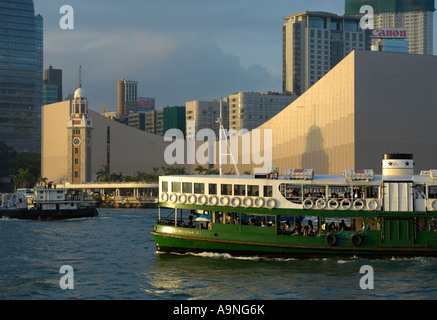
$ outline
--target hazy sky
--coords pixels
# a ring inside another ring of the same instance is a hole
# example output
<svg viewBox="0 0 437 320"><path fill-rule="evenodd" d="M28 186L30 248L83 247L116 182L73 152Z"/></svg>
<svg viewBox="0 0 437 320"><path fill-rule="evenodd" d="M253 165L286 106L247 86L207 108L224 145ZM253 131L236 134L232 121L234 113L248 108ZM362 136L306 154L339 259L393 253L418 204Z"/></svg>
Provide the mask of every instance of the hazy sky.
<svg viewBox="0 0 437 320"><path fill-rule="evenodd" d="M108 111L116 110L117 81L123 78L138 81L138 96L155 98L157 108L176 105L182 105L191 100L213 100L240 91L282 91L282 33L283 17L302 11L325 11L344 15L344 0L160 0L34 0L36 13L44 16L44 69L50 65L63 70L63 97L73 92L78 86L78 69L81 64L83 72L83 86L87 92L91 108L97 110L104 108ZM63 15L59 13L62 5L71 5L74 10L74 30L62 30L58 24Z"/></svg>

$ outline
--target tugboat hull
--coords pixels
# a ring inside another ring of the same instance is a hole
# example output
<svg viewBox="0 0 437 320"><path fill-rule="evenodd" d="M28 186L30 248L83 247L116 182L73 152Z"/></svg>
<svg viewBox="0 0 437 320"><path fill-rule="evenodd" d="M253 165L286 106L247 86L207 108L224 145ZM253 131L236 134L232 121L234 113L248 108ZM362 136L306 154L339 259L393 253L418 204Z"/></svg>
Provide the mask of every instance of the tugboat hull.
<svg viewBox="0 0 437 320"><path fill-rule="evenodd" d="M75 209L67 210L69 209L59 210L49 210L27 209L6 209L0 210L0 218L7 219L32 220L46 221L63 220L80 218L93 217L99 216L97 210L93 207L88 207L86 208Z"/></svg>

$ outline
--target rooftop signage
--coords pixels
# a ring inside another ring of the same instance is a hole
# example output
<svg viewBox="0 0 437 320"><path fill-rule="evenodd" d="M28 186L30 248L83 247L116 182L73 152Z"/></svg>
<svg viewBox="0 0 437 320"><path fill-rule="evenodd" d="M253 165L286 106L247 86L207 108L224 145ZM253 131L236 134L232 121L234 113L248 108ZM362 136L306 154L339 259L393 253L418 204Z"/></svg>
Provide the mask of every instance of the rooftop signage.
<svg viewBox="0 0 437 320"><path fill-rule="evenodd" d="M391 28L381 28L377 29L373 29L371 30L371 34L372 38L384 38L399 39L403 39L407 38L407 33L406 29L396 28L397 29Z"/></svg>

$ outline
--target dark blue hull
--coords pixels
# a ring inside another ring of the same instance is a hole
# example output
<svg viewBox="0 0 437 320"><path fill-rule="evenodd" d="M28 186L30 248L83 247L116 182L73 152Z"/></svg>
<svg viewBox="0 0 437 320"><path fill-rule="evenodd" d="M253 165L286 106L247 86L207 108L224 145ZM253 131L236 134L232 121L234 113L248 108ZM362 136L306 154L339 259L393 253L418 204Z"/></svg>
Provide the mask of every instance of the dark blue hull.
<svg viewBox="0 0 437 320"><path fill-rule="evenodd" d="M27 209L0 209L0 218L12 219L29 220L49 221L82 218L91 217L95 217L99 215L95 207L87 207L86 208L66 210L49 210Z"/></svg>

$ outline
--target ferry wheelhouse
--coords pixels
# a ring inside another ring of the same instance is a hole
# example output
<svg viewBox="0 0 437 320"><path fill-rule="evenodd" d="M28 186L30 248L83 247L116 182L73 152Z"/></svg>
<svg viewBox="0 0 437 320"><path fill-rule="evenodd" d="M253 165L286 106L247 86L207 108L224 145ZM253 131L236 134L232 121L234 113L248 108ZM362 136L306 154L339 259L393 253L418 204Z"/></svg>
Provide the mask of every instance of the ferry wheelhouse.
<svg viewBox="0 0 437 320"><path fill-rule="evenodd" d="M382 162L382 175L374 175L373 170L345 170L342 175L315 175L313 169L287 169L283 175L274 170L262 175L238 176L160 176L160 194L159 198L160 216L152 232L158 252L217 252L238 255L267 256L315 257L336 255L377 257L408 256L437 256L437 170L422 171L419 175L413 175L414 161L412 154L384 154Z"/></svg>

